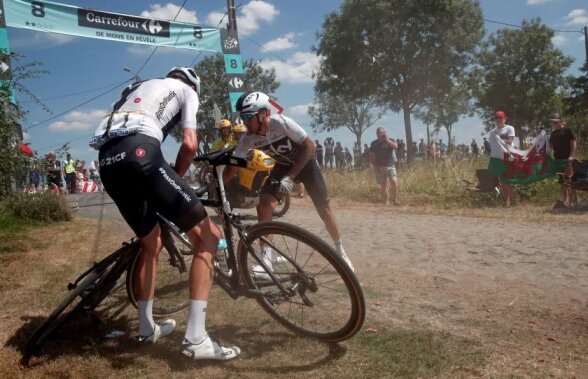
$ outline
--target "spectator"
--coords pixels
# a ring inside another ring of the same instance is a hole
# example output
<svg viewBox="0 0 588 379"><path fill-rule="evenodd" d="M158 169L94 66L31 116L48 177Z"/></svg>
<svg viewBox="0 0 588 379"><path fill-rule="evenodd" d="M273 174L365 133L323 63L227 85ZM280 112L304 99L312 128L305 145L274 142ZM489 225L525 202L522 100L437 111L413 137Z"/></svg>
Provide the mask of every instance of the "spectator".
<svg viewBox="0 0 588 379"><path fill-rule="evenodd" d="M447 144L444 143L442 139L440 139L439 142L439 148L440 152L439 156L440 158L445 159L447 152Z"/></svg>
<svg viewBox="0 0 588 379"><path fill-rule="evenodd" d="M316 139L315 142L316 147L315 154L317 162L322 171L323 167L324 168L323 162L324 150L323 146L320 144L318 139Z"/></svg>
<svg viewBox="0 0 588 379"><path fill-rule="evenodd" d="M47 174L47 182L50 187L50 190L59 193L64 193L65 191L63 183L63 173L61 163L57 158L54 152L51 151L45 155L45 167Z"/></svg>
<svg viewBox="0 0 588 379"><path fill-rule="evenodd" d="M471 151L474 159L478 158L479 156L479 147L475 139L476 138L473 138L471 144Z"/></svg>
<svg viewBox="0 0 588 379"><path fill-rule="evenodd" d="M65 173L68 193L72 194L77 193L77 183L76 166L76 162L72 158L70 153L67 152L66 159L63 166Z"/></svg>
<svg viewBox="0 0 588 379"><path fill-rule="evenodd" d="M102 191L104 190L102 185L101 180L99 173L99 164L98 160L95 160L90 162L90 179L97 184L97 187Z"/></svg>
<svg viewBox="0 0 588 379"><path fill-rule="evenodd" d="M561 187L562 201L566 206L570 206L570 200L578 200L571 197L575 195L569 186L574 172L573 171L572 163L574 159L577 143L575 135L571 129L565 127L565 121L561 118L560 114L554 114L550 120L553 130L551 133L549 140L549 144L553 151L554 159L568 159L568 164L564 171L564 175L559 177Z"/></svg>
<svg viewBox="0 0 588 379"><path fill-rule="evenodd" d="M376 181L380 186L382 201L385 206L389 205L388 182L389 180L392 196L393 205L399 205L397 194L397 176L395 164L395 150L399 147L395 141L387 137L384 127L378 127L377 132L377 139L372 142L370 149L370 162L374 169Z"/></svg>
<svg viewBox="0 0 588 379"><path fill-rule="evenodd" d="M424 159L425 159L426 155L427 146L423 138L421 138L418 147L418 152L421 158Z"/></svg>
<svg viewBox="0 0 588 379"><path fill-rule="evenodd" d="M335 146L335 142L331 137L327 137L324 142L325 158L324 165L326 169L329 165L331 169L333 168L334 150Z"/></svg>
<svg viewBox="0 0 588 379"><path fill-rule="evenodd" d="M349 170L347 171L352 171L353 167L353 158L351 153L347 147L345 147L344 150L344 169Z"/></svg>
<svg viewBox="0 0 588 379"><path fill-rule="evenodd" d="M355 169L359 170L361 167L361 155L362 157L361 151L361 147L359 143L357 142L354 143L353 152L353 159L355 167Z"/></svg>
<svg viewBox="0 0 588 379"><path fill-rule="evenodd" d="M334 149L335 163L338 171L342 171L344 167L344 158L345 160L343 148L340 142L336 142L336 145Z"/></svg>
<svg viewBox="0 0 588 379"><path fill-rule="evenodd" d="M504 111L496 111L495 116L496 128L491 131L489 137L490 151L495 148L499 149L497 138L499 138L508 145L512 146L515 135L515 131L514 127L506 124L507 118ZM500 186L504 201L505 206L510 207L514 202L512 184L500 181Z"/></svg>
<svg viewBox="0 0 588 379"><path fill-rule="evenodd" d="M434 160L439 160L441 157L441 150L439 141L435 141L434 146Z"/></svg>
<svg viewBox="0 0 588 379"><path fill-rule="evenodd" d="M31 190L34 192L39 192L41 188L40 186L41 184L41 171L40 164L36 156L32 160L31 169L31 173L30 177L31 183Z"/></svg>
<svg viewBox="0 0 588 379"><path fill-rule="evenodd" d="M369 152L370 152L369 148L367 144L364 144L364 148L362 156L365 167L369 167Z"/></svg>
<svg viewBox="0 0 588 379"><path fill-rule="evenodd" d="M217 128L219 129L220 135L213 143L210 149L210 152L220 151L221 150L237 144L237 140L232 131L232 122L226 119L221 119L217 124Z"/></svg>
<svg viewBox="0 0 588 379"><path fill-rule="evenodd" d="M237 124L233 126L232 131L234 136L236 140L237 143L240 139L247 131L246 127L242 124Z"/></svg>
<svg viewBox="0 0 588 379"><path fill-rule="evenodd" d="M490 155L490 151L491 149L490 144L486 137L483 138L484 154L488 156Z"/></svg>

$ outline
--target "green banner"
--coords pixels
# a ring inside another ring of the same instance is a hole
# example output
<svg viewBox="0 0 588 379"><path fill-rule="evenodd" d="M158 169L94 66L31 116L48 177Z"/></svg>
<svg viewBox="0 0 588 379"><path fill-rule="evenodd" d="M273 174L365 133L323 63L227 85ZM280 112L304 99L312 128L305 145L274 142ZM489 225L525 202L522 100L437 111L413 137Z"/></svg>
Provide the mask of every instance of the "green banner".
<svg viewBox="0 0 588 379"><path fill-rule="evenodd" d="M218 28L178 22L161 20L82 8L46 1L4 0L6 26L48 32L125 42L216 52L222 52L220 33Z"/></svg>

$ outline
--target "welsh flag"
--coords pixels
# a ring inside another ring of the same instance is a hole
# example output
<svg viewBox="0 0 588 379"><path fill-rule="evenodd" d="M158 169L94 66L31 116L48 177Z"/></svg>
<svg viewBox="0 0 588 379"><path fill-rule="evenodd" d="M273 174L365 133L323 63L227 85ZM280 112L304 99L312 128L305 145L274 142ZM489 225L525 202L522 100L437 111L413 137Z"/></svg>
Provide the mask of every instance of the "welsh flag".
<svg viewBox="0 0 588 379"><path fill-rule="evenodd" d="M491 135L490 138L496 138L492 147L488 170L502 181L515 184L528 184L542 180L546 178L554 176L557 172L562 172L567 164L567 159L556 160L548 154L548 144L549 138L543 130L535 139L532 147L526 150L520 150L507 144L496 135Z"/></svg>

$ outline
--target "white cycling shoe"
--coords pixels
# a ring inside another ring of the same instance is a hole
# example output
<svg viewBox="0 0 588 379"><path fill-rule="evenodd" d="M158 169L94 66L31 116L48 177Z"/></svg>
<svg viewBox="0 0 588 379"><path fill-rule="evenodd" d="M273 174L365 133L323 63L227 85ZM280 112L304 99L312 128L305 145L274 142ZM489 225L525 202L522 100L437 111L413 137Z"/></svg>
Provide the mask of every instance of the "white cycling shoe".
<svg viewBox="0 0 588 379"><path fill-rule="evenodd" d="M138 341L141 343L151 342L155 343L160 339L172 333L175 328L176 324L175 320L169 319L164 321L161 325L155 324L154 332L150 335L145 337L141 336L138 337Z"/></svg>
<svg viewBox="0 0 588 379"><path fill-rule="evenodd" d="M229 360L237 357L242 352L238 346L226 347L221 346L207 335L205 339L200 344L193 344L186 340L182 343L182 354L195 360Z"/></svg>

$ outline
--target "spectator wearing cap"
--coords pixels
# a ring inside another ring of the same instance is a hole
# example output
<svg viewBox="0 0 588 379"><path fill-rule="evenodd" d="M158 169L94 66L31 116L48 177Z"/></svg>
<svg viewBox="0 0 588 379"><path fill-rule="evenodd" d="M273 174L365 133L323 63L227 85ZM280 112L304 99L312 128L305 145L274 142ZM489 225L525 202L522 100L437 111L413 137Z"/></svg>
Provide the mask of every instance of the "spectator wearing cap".
<svg viewBox="0 0 588 379"><path fill-rule="evenodd" d="M232 124L230 120L226 119L221 119L217 124L217 129L219 129L220 136L213 142L211 147L210 152L220 151L221 150L237 144L238 141L232 131Z"/></svg>
<svg viewBox="0 0 588 379"><path fill-rule="evenodd" d="M572 164L577 146L576 138L573 132L569 128L565 128L565 121L561 118L560 114L554 114L550 119L552 130L549 140L549 144L553 151L554 159L568 159L568 164L564 171L564 175L560 177L561 190L563 203L567 206L569 206L570 199L573 194L569 185L573 174L573 168Z"/></svg>
<svg viewBox="0 0 588 379"><path fill-rule="evenodd" d="M515 136L515 130L513 126L506 124L507 117L504 111L499 110L495 114L495 118L496 128L491 131L489 139L490 151L496 149L500 149L499 143L497 139L499 138L508 145L512 146ZM511 206L514 201L513 196L513 190L512 185L501 181L500 186L504 201L507 207Z"/></svg>

